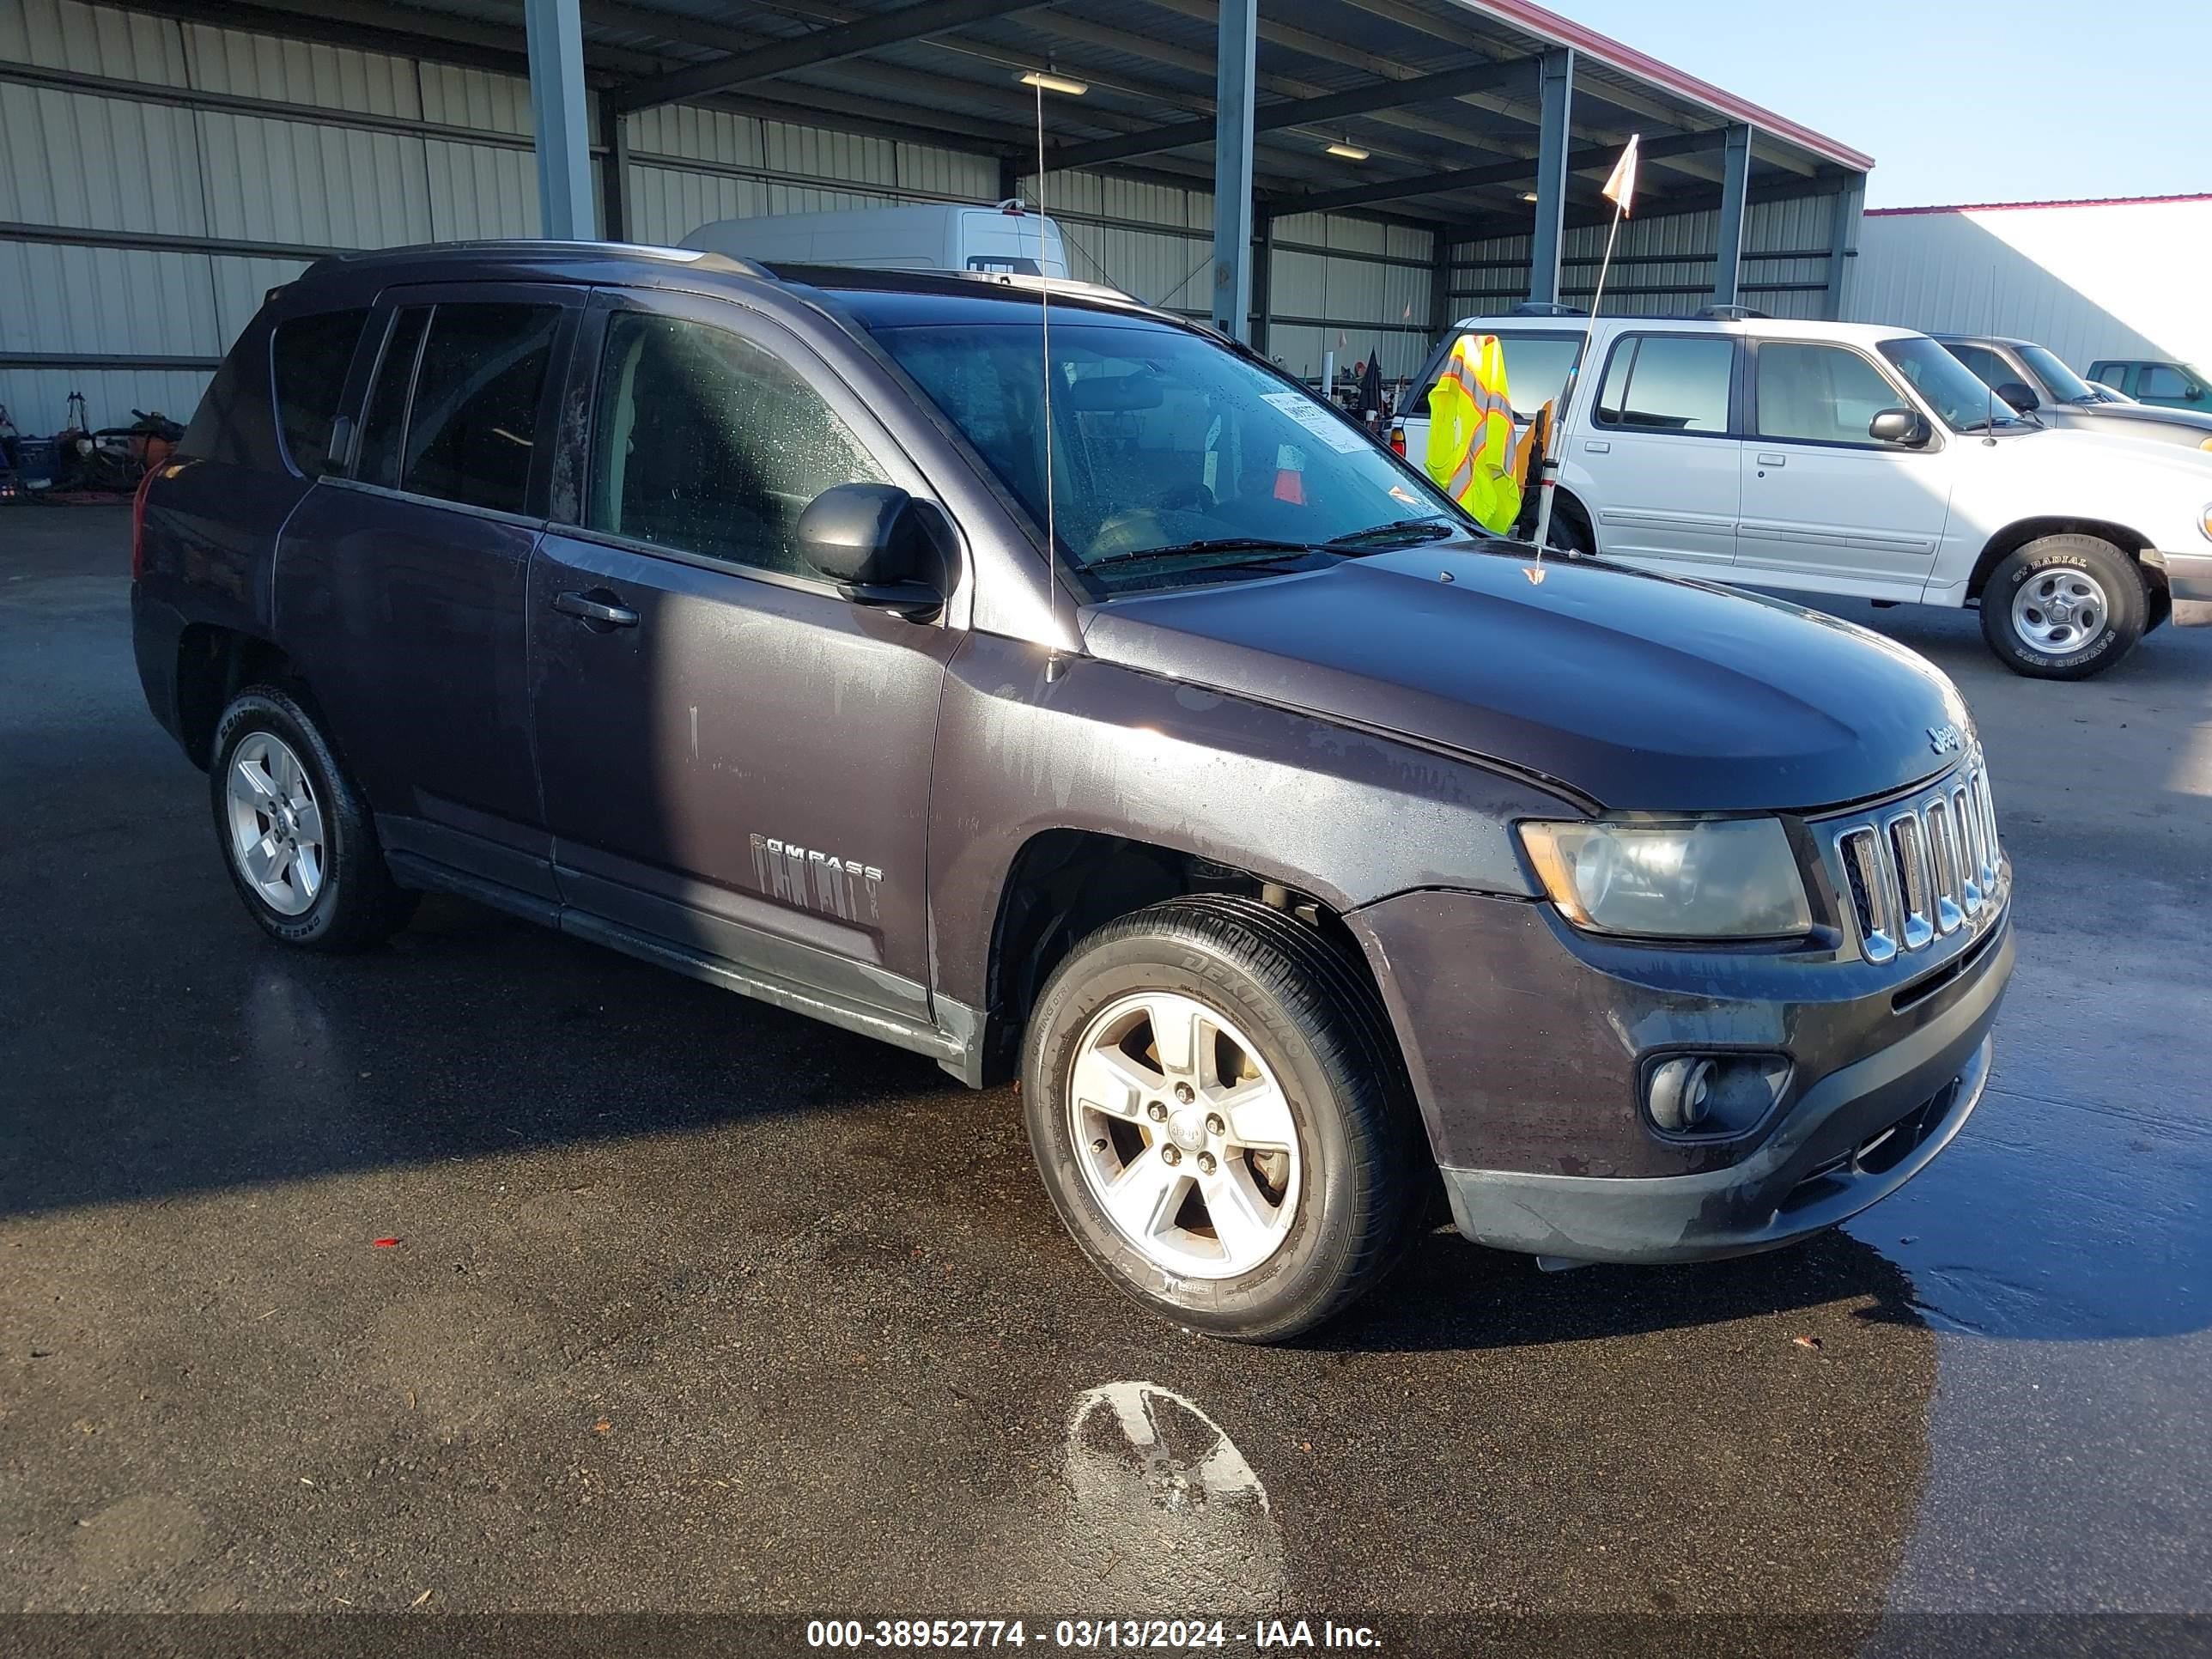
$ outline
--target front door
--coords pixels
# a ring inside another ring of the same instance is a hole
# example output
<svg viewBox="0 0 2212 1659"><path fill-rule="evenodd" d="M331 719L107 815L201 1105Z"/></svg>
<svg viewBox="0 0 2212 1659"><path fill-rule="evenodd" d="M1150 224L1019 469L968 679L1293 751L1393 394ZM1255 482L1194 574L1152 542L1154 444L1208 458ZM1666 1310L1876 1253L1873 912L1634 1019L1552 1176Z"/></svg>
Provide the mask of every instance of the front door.
<svg viewBox="0 0 2212 1659"><path fill-rule="evenodd" d="M1741 479L1735 418L1736 343L1725 334L1656 333L1621 335L1608 353L1598 398L1566 440L1562 479L1591 510L1600 553L1628 563L1681 574L1712 576L1735 562Z"/></svg>
<svg viewBox="0 0 2212 1659"><path fill-rule="evenodd" d="M1929 580L1947 521L1955 457L1937 435L1918 448L1877 441L1868 430L1876 413L1915 404L1872 358L1850 347L1824 343L1766 340L1753 346L1749 438L1742 450L1742 504L1736 579L1753 586L1802 586L1868 598L1917 600Z"/></svg>
<svg viewBox="0 0 2212 1659"><path fill-rule="evenodd" d="M2200 410L2212 409L2212 401L2208 401L2208 390L2202 380L2185 365L2160 362L2142 364L2136 373L2135 395L2139 402L2153 405Z"/></svg>
<svg viewBox="0 0 2212 1659"><path fill-rule="evenodd" d="M309 666L317 696L374 811L387 849L423 856L550 899L550 852L532 763L524 597L530 556L543 526L546 454L569 341L583 313L584 291L538 284L471 284L392 291L371 316L374 356L351 476L318 483L286 524L276 562L280 626L294 656Z"/></svg>
<svg viewBox="0 0 2212 1659"><path fill-rule="evenodd" d="M563 903L699 957L737 963L773 985L912 1019L927 1018L926 851L932 748L945 665L962 635L942 622L916 623L846 601L799 557L793 532L800 510L833 484L877 480L927 495L926 483L830 368L777 325L734 305L669 293L599 293L578 356L564 443L581 464L574 523L551 526L532 562L528 598L538 767Z"/></svg>

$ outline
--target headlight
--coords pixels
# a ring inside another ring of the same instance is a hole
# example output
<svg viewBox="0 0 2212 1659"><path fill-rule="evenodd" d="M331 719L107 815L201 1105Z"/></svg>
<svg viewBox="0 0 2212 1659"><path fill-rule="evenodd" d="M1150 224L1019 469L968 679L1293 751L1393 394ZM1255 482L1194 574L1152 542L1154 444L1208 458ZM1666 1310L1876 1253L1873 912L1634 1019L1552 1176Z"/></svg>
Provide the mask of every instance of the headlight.
<svg viewBox="0 0 2212 1659"><path fill-rule="evenodd" d="M1783 825L1773 817L1661 826L1581 822L1522 822L1517 828L1551 901L1577 927L1606 933L1651 938L1766 938L1791 936L1809 931L1811 920L1802 877Z"/></svg>

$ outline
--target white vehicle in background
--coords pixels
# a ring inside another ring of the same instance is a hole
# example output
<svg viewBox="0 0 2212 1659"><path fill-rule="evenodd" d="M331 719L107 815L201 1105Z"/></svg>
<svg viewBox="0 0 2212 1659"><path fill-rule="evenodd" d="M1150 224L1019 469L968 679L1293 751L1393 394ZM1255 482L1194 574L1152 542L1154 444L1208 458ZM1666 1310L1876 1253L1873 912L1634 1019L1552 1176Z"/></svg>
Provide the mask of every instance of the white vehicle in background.
<svg viewBox="0 0 2212 1659"><path fill-rule="evenodd" d="M933 204L720 220L702 225L684 239L683 246L761 262L1068 278L1066 247L1060 228L1049 217L1011 201L994 206Z"/></svg>
<svg viewBox="0 0 2212 1659"><path fill-rule="evenodd" d="M1669 574L1761 587L1956 607L1978 604L1989 646L2015 672L2070 680L2101 672L2163 621L2212 622L2212 455L2039 426L2019 416L1931 337L1887 326L1783 320L1729 313L1692 319L1601 318L1589 325L1590 353L1553 447L1561 465L1550 539L1561 547ZM1426 450L1426 393L1453 342L1465 333L1500 337L1516 421L1559 395L1584 342L1583 318L1531 313L1462 320L1437 348L1393 434L1393 446L1418 459Z"/></svg>

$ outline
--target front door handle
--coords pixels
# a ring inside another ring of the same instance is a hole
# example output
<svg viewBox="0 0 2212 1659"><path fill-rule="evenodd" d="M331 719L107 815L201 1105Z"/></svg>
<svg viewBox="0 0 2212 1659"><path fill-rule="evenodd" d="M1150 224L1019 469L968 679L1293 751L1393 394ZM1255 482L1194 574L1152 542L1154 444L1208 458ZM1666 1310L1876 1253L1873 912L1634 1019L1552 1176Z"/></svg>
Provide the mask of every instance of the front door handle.
<svg viewBox="0 0 2212 1659"><path fill-rule="evenodd" d="M1587 453L1610 453L1610 443L1607 441L1585 441L1584 448Z"/></svg>
<svg viewBox="0 0 2212 1659"><path fill-rule="evenodd" d="M1780 467L1786 465L1786 456L1779 453L1759 453L1756 458L1758 465Z"/></svg>
<svg viewBox="0 0 2212 1659"><path fill-rule="evenodd" d="M581 592L562 592L552 600L553 609L603 628L633 627L638 623L638 613L617 603L616 596L604 588Z"/></svg>

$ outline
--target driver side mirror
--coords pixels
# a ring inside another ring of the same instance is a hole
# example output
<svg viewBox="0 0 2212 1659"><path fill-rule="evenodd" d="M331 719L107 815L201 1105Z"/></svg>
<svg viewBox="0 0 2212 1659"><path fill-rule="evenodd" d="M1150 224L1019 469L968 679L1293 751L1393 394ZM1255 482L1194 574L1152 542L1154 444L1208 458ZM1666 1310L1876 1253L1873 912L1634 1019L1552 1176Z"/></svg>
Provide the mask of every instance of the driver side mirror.
<svg viewBox="0 0 2212 1659"><path fill-rule="evenodd" d="M1905 408L1893 408L1880 411L1872 417L1869 428L1869 436L1878 441L1917 447L1925 444L1930 435L1926 422L1917 412Z"/></svg>
<svg viewBox="0 0 2212 1659"><path fill-rule="evenodd" d="M938 509L893 485L856 483L835 486L819 495L800 513L794 532L799 553L814 569L836 584L841 595L852 603L888 610L911 621L921 620L943 609L947 566L937 533Z"/></svg>
<svg viewBox="0 0 2212 1659"><path fill-rule="evenodd" d="M2007 381L1997 384L1994 389L1996 395L2017 411L2023 413L2032 412L2039 406L2039 400L2032 388L2021 381Z"/></svg>

